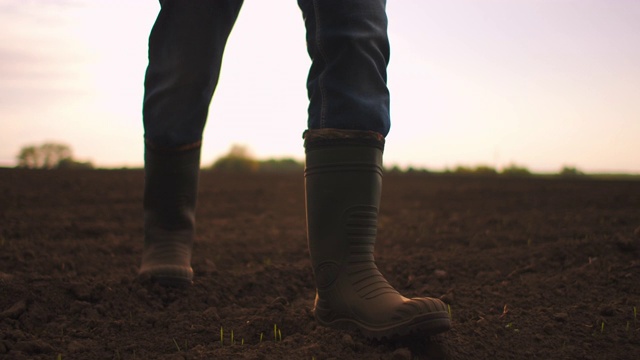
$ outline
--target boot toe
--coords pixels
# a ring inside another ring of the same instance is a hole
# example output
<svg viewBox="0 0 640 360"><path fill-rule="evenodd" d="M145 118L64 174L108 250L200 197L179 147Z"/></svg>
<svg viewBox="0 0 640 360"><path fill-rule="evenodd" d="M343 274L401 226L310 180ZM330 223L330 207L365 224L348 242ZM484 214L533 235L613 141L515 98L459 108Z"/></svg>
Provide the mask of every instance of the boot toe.
<svg viewBox="0 0 640 360"><path fill-rule="evenodd" d="M399 296L387 302L362 303L355 308L350 306L346 307L356 311L334 311L328 302L317 299L314 313L317 320L321 325L344 330L359 330L365 337L380 340L385 339L393 339L412 335L429 336L438 334L447 331L451 328L451 322L446 304L436 298L418 298L408 299Z"/></svg>
<svg viewBox="0 0 640 360"><path fill-rule="evenodd" d="M411 299L407 299L394 310L392 310L390 318L379 326L361 326L361 330L365 336L380 340L385 338L390 339L413 335L429 336L438 334L447 331L451 328L451 324L450 317L445 304L438 299L430 298L415 298Z"/></svg>
<svg viewBox="0 0 640 360"><path fill-rule="evenodd" d="M405 319L429 315L430 316L438 317L446 315L448 318L447 306L441 300L433 298L423 297L425 298L416 298L408 299L397 308L393 317L394 320L399 321Z"/></svg>
<svg viewBox="0 0 640 360"><path fill-rule="evenodd" d="M449 330L451 326L450 316L446 304L439 299L431 298L412 298L402 304L394 313L393 319L402 325L398 327L396 331L404 333L402 334L419 333L427 335L434 335Z"/></svg>

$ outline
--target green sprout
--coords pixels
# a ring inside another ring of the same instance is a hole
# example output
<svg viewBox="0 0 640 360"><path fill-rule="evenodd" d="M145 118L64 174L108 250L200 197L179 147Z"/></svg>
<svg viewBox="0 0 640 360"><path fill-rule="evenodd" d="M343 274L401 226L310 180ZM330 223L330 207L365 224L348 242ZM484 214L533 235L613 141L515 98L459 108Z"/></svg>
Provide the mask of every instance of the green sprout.
<svg viewBox="0 0 640 360"><path fill-rule="evenodd" d="M260 342L259 340L260 344L262 342L264 333L260 333Z"/></svg>
<svg viewBox="0 0 640 360"><path fill-rule="evenodd" d="M176 338L172 338L173 341L179 353L180 351L181 353L181 350L176 340L174 339Z"/></svg>
<svg viewBox="0 0 640 360"><path fill-rule="evenodd" d="M274 324L274 341L277 341L277 326L278 325Z"/></svg>
<svg viewBox="0 0 640 360"><path fill-rule="evenodd" d="M224 335L223 328L221 325L220 334L220 342L222 346L224 346L223 343Z"/></svg>
<svg viewBox="0 0 640 360"><path fill-rule="evenodd" d="M600 329L601 333L603 333L605 325L605 323L603 319L601 323L601 327Z"/></svg>
<svg viewBox="0 0 640 360"><path fill-rule="evenodd" d="M450 304L447 304L448 309L449 317L452 318L452 313Z"/></svg>
<svg viewBox="0 0 640 360"><path fill-rule="evenodd" d="M234 345L235 344L234 339L234 334L232 329L231 332L231 345Z"/></svg>

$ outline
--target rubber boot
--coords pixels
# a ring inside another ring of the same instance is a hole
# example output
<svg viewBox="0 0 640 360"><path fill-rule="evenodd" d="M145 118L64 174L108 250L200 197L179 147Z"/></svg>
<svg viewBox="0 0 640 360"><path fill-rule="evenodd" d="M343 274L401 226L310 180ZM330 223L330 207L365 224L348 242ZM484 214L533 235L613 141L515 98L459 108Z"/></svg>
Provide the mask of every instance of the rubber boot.
<svg viewBox="0 0 640 360"><path fill-rule="evenodd" d="M377 218L382 186L382 158L384 143L383 136L375 132L323 129L306 131L304 136L306 156L305 181L307 226L309 248L317 289L314 313L317 320L321 325L344 329L358 329L368 338L389 339L416 333L430 336L450 329L450 317L445 304L438 299L425 297L408 299L397 292L386 280L376 266L373 253L377 230Z"/></svg>
<svg viewBox="0 0 640 360"><path fill-rule="evenodd" d="M146 145L145 151L144 227L144 249L139 274L140 279L154 281L165 286L184 286L192 283L193 273L191 266L192 249L195 235L195 211L200 161L200 145L195 148L170 152L155 150Z"/></svg>

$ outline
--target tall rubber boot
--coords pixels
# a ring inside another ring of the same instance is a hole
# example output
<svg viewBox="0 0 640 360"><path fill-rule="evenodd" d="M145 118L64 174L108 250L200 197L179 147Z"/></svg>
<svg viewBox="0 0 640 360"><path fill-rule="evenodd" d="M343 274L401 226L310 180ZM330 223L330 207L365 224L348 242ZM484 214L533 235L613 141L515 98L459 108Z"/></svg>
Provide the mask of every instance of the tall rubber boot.
<svg viewBox="0 0 640 360"><path fill-rule="evenodd" d="M147 145L145 149L144 228L144 249L139 274L140 279L154 281L165 286L185 286L192 283L193 273L191 266L192 247L195 235L195 211L200 161L200 146L186 150L172 151L157 151Z"/></svg>
<svg viewBox="0 0 640 360"><path fill-rule="evenodd" d="M450 318L445 304L438 299L425 297L409 299L401 295L390 285L377 268L373 255L377 229L377 218L382 186L382 157L384 145L384 137L376 132L321 129L308 131L304 134L306 154L305 183L308 242L317 290L314 313L317 320L321 325L345 329L358 329L368 338L389 339L414 333L431 335L446 331L450 328Z"/></svg>

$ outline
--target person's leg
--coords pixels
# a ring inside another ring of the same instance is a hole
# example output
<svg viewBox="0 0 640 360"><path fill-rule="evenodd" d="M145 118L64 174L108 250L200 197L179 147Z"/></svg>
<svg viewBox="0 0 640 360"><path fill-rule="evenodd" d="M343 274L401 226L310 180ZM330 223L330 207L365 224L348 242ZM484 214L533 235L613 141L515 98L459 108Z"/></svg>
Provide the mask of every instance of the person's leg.
<svg viewBox="0 0 640 360"><path fill-rule="evenodd" d="M168 148L178 148L200 142L207 117L209 105L218 81L225 46L242 4L243 0L161 0L161 9L150 35L149 42L149 63L146 71L143 110L143 119L145 131L145 141L155 147Z"/></svg>
<svg viewBox="0 0 640 360"><path fill-rule="evenodd" d="M387 281L377 268L373 254L377 230L377 219L382 187L382 159L385 137L389 130L389 98L386 83L386 66L389 54L386 28L385 1L381 0L299 0L305 19L309 52L313 60L308 82L310 102L308 130L304 133L306 154L305 189L308 242L317 289L314 312L317 321L322 325L340 328L357 328L370 338L391 338L415 332L423 334L435 334L450 329L450 320L446 305L438 299L425 297L409 299L398 293Z"/></svg>
<svg viewBox="0 0 640 360"><path fill-rule="evenodd" d="M389 100L386 69L389 59L389 43L387 33L387 18L385 10L385 0L297 0L303 13L306 29L307 50L312 60L307 82L308 97L310 101L308 111L308 129L333 128L351 130L367 130L374 131L386 136L390 129Z"/></svg>
<svg viewBox="0 0 640 360"><path fill-rule="evenodd" d="M242 4L242 0L161 0L161 9L149 39L149 63L146 71L143 116L145 135L144 249L139 274L142 279L152 279L166 285L179 285L191 283L193 275L191 267L191 253L195 229L195 210L200 160L200 145L211 99L217 84L224 48Z"/></svg>

